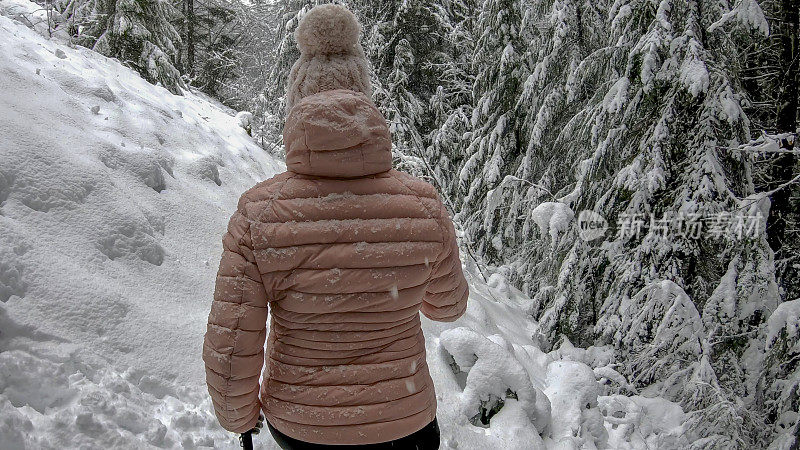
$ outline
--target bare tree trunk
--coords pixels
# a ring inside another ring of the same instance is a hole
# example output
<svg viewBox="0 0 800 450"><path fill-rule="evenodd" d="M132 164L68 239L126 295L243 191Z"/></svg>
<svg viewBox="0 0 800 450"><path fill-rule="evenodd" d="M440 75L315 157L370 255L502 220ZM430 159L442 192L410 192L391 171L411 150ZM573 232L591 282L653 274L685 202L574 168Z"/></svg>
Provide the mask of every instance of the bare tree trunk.
<svg viewBox="0 0 800 450"><path fill-rule="evenodd" d="M195 46L194 37L195 33L194 28L195 23L194 6L194 0L184 0L186 23L187 21L186 32L187 64L185 70L190 75L194 75L195 55Z"/></svg>

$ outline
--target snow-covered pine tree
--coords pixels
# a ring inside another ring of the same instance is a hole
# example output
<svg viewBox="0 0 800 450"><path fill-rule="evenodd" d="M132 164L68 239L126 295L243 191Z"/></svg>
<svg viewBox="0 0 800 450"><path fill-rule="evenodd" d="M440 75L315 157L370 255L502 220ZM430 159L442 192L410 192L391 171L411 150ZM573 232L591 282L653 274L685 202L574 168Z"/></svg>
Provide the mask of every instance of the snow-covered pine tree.
<svg viewBox="0 0 800 450"><path fill-rule="evenodd" d="M770 153L796 149L797 114L798 102L797 80L800 63L797 58L798 24L800 20L800 6L795 1L765 0L761 2L762 10L754 0L742 0L710 27L724 30L728 39L744 50L746 60L734 59L725 63L734 65L744 63L742 84L750 99L745 109L754 122L754 140L742 147L748 156L755 158L753 178L758 194L754 197L767 204L762 207L768 225L765 231L771 248L775 251L775 264L784 302L768 317L766 329L746 330L749 341L746 352L747 366L762 370L749 370L748 377L759 376L755 386L743 395L749 405L755 405L755 413L766 425L758 436L765 447L771 441L771 448L793 448L800 443L800 431L797 427L799 395L797 386L796 309L795 300L800 293L798 282L800 267L797 263L797 225L800 221L800 205L797 201L798 184L790 181L797 173L797 156L790 153ZM753 28L761 33L746 35L741 31ZM774 273L760 273L763 279L776 277ZM735 373L736 367L729 364L730 372ZM734 329L726 334L734 335ZM762 254L765 259L772 255Z"/></svg>
<svg viewBox="0 0 800 450"><path fill-rule="evenodd" d="M182 59L182 69L192 81L193 85L214 96L226 105L239 110L246 110L256 113L259 105L257 101L272 84L268 76L274 54L278 13L282 5L270 2L248 2L221 0L212 0L207 3L196 5L194 14L196 22L194 29L195 63L193 71L183 62L188 63L188 57ZM184 35L189 35L189 26L184 26Z"/></svg>
<svg viewBox="0 0 800 450"><path fill-rule="evenodd" d="M269 21L272 28L268 37L250 36L251 45L259 46L258 51L249 51L256 56L256 61L246 61L246 77L242 82L248 84L241 90L251 93L246 106L254 114L254 138L265 148L276 155L280 155L282 147L281 133L286 113L286 102L285 98L286 86L291 68L300 55L294 36L294 32L303 16L315 5L326 2L315 0L282 0L278 2L255 5L249 21ZM242 53L248 53L244 48Z"/></svg>
<svg viewBox="0 0 800 450"><path fill-rule="evenodd" d="M434 115L427 111L429 100L435 93L450 59L449 50L452 46L451 19L446 8L431 0L409 0L386 2L351 2L361 18L365 31L365 51L373 64L374 71L373 84L375 102L390 122L397 166L420 176L432 176L429 160L426 156L427 136L435 126Z"/></svg>
<svg viewBox="0 0 800 450"><path fill-rule="evenodd" d="M72 0L65 7L66 24L70 27L78 43L92 48L101 53L118 59L138 72L149 82L162 85L174 93L180 93L184 85L179 71L176 67L178 49L182 39L172 23L178 13L168 0Z"/></svg>
<svg viewBox="0 0 800 450"><path fill-rule="evenodd" d="M472 0L443 1L439 14L446 18L441 21L448 26L442 43L441 61L437 65L440 83L436 87L428 102L428 115L432 120L432 128L425 140L427 145L423 157L428 163L432 177L436 180L438 189L442 190L442 195L450 201L459 197L457 175L465 157L465 143L470 141L472 106L472 88L474 81L474 68L471 59L475 49L478 3Z"/></svg>
<svg viewBox="0 0 800 450"><path fill-rule="evenodd" d="M516 105L524 81L528 74L528 68L522 57L526 52L526 42L522 35L522 4L517 0L486 0L478 16L476 49L472 59L476 76L473 88L473 105L471 121L470 143L465 151L467 158L459 173L459 188L462 193L461 208L456 217L476 249L490 258L494 258L503 244L497 230L505 226L506 215L496 215L496 209L490 206L491 197L490 191L498 187L505 177L513 172L520 163L523 145L519 132L522 119Z"/></svg>
<svg viewBox="0 0 800 450"><path fill-rule="evenodd" d="M247 64L247 59L254 57L257 53L241 54L240 47L244 36L248 36L249 29L243 29L246 16L259 5L242 5L238 1L220 0L206 0L202 2L191 0L181 0L181 14L175 22L176 27L181 30L183 45L180 49L179 67L190 84L216 98L229 103L233 96L228 87L228 83L241 77L240 67ZM262 34L264 28L259 27Z"/></svg>
<svg viewBox="0 0 800 450"><path fill-rule="evenodd" d="M525 134L527 138L527 152L517 174L521 179L538 181L543 188L560 187L549 178L568 179L574 170L574 161L563 165L563 154L546 151L558 146L573 145L569 135L564 133L565 128L600 83L598 76L606 66L611 47L606 45L605 2L578 0L557 0L533 3L526 11L524 26L526 33L534 39L535 45L530 45L526 57L533 68L525 83L519 102L521 109L528 111L525 120ZM544 193L524 186L522 190L530 194Z"/></svg>
<svg viewBox="0 0 800 450"><path fill-rule="evenodd" d="M542 271L553 273L551 267L559 265L553 249L559 242L543 245L530 237L536 233L538 216L534 214L535 206L545 201L552 202L558 189L564 189L574 177L578 162L587 157L590 146L574 139L575 127L580 125L580 113L596 90L606 67L612 47L606 44L605 1L576 0L527 2L522 27L522 36L528 43L522 62L531 68L517 102L517 107L522 117L520 143L524 150L518 166L492 192L488 215L499 214L506 217L505 222L486 238L494 241L498 257L492 260L508 264L507 276L526 290L543 295L548 293ZM535 314L538 308L535 304L530 310Z"/></svg>
<svg viewBox="0 0 800 450"><path fill-rule="evenodd" d="M695 304L681 287L668 279L650 284L638 292L624 307L630 309L630 313L623 316L622 328L628 331L622 336L621 344L637 351L636 355L628 361L630 381L633 385L647 386L649 391L670 398L683 400L684 407L688 410L686 428L693 432L686 437L691 441L687 448L697 449L710 448L741 448L746 446L745 441L737 436L728 434L729 430L741 430L744 421L736 407L735 400L720 383L711 362L714 351L706 338L702 317ZM714 421L708 421L710 414L714 416Z"/></svg>
<svg viewBox="0 0 800 450"><path fill-rule="evenodd" d="M321 1L297 0L282 0L276 34L276 41L274 45L275 50L268 76L270 82L267 86L264 99L270 103L263 108L274 114L281 117L285 116L285 94L287 82L291 68L300 55L294 36L294 32L303 16L316 4L325 3Z"/></svg>
<svg viewBox="0 0 800 450"><path fill-rule="evenodd" d="M440 86L435 95L429 100L429 109L434 116L436 126L426 139L429 143L423 156L427 163L431 177L436 180L437 188L450 200L458 198L458 170L463 163L465 156L463 143L470 138L472 109L469 102L451 104L452 97L459 94L454 92L448 92L444 86ZM465 86L470 78L465 77Z"/></svg>
<svg viewBox="0 0 800 450"><path fill-rule="evenodd" d="M424 104L411 90L411 84L410 74L416 63L411 45L405 38L400 38L394 46L394 54L393 69L386 81L385 89L376 91L379 103L389 124L397 168L419 175L425 173L424 162L417 156L424 147L424 143L420 130L421 120Z"/></svg>

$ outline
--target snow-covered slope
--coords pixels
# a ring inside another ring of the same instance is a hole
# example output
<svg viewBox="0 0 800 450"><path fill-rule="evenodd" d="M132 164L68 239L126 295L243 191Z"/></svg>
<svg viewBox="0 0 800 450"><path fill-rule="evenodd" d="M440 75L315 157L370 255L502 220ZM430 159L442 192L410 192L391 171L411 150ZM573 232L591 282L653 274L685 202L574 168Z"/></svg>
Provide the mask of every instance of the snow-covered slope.
<svg viewBox="0 0 800 450"><path fill-rule="evenodd" d="M88 50L47 41L18 22L0 16L0 230L0 449L47 448L237 448L234 437L217 426L205 388L200 352L224 227L241 191L283 169L283 165L256 146L227 111L210 101L192 94L180 98L142 81L133 71ZM682 413L679 407L657 398L604 396L599 380L614 380L615 374L603 349L580 350L566 343L549 355L540 351L535 340L537 325L523 313L529 300L495 274L487 285L469 268L472 291L467 315L453 324L424 322L428 356L438 395L443 448L478 449L595 448L673 448L678 442ZM504 406L484 426L478 417L482 404L489 409L501 398ZM276 448L267 437L258 439L261 448Z"/></svg>
<svg viewBox="0 0 800 450"><path fill-rule="evenodd" d="M231 115L207 100L191 95L179 97L145 82L134 72L85 48L72 48L46 40L19 23L0 16L0 200L0 447L17 449L20 436L29 435L31 447L75 448L81 445L140 448L145 441L159 445L185 438L208 443L228 437L216 428L207 411L200 354L223 232L240 193L284 167L253 143ZM160 420L172 431L165 438ZM34 429L25 431L29 419Z"/></svg>

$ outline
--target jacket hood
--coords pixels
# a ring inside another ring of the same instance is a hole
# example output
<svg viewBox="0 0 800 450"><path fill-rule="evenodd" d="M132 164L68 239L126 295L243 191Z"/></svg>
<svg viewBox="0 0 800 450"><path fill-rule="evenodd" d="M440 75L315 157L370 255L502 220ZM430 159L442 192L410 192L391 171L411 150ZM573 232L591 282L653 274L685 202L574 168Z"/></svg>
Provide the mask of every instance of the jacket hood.
<svg viewBox="0 0 800 450"><path fill-rule="evenodd" d="M331 90L305 97L292 107L286 120L283 135L286 152L286 167L293 172L313 176L350 178L372 175L390 170L392 161L390 133L385 118L365 94L349 90Z"/></svg>

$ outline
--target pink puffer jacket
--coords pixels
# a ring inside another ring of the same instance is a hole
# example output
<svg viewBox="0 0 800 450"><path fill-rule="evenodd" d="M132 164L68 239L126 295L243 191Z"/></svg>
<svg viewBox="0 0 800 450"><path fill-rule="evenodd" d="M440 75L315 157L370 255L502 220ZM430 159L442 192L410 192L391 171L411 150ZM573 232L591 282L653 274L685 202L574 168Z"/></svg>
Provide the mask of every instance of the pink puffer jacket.
<svg viewBox="0 0 800 450"><path fill-rule="evenodd" d="M462 271L452 222L432 186L412 176L391 169L390 135L384 118L366 95L339 89L306 97L291 110L284 129L288 171L255 186L242 196L223 241L224 247L203 351L209 389L220 424L230 431L243 432L255 426L260 408L274 427L293 438L315 443L338 444L366 444L392 440L417 431L435 418L436 398L426 362L425 347L418 311L436 321L452 321L464 314L469 291ZM270 318L266 368L260 383L268 309Z"/></svg>

